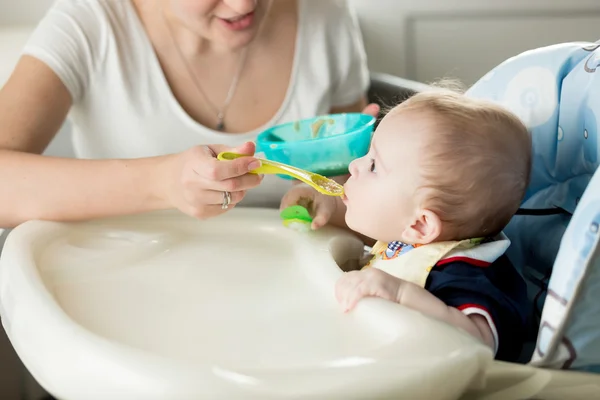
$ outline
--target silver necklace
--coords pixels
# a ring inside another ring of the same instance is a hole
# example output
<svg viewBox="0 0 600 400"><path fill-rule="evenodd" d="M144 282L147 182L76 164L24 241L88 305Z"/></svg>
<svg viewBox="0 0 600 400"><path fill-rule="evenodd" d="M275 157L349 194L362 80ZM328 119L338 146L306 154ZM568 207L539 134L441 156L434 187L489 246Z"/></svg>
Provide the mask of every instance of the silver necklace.
<svg viewBox="0 0 600 400"><path fill-rule="evenodd" d="M164 10L161 13L164 21L167 26L169 33L179 57L184 65L197 90L211 107L217 116L217 123L215 129L219 131L224 131L225 127L224 122L225 114L234 95L238 85L242 70L245 64L248 52L249 46L246 46L242 51L236 72L230 85L226 98L222 107L218 108L209 98L202 89L195 74L186 60L175 38L172 27L167 19Z"/></svg>

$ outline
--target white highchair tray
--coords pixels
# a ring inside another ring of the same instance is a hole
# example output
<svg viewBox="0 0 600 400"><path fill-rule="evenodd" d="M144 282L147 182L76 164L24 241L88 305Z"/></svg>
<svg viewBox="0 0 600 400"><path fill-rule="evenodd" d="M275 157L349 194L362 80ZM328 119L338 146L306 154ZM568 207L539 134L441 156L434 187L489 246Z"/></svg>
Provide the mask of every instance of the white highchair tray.
<svg viewBox="0 0 600 400"><path fill-rule="evenodd" d="M283 227L275 210L235 209L225 215L202 222L174 212L159 213L74 224L31 221L13 230L6 243L0 264L0 288L2 321L14 348L35 378L48 390L62 400L99 399L268 399L273 398L372 399L385 397L419 399L456 399L479 378L492 360L492 352L462 332L399 305L379 299L362 300L353 312L343 313L334 299L334 283L343 273L337 265L362 253L362 243L347 233L330 228L305 235Z"/></svg>

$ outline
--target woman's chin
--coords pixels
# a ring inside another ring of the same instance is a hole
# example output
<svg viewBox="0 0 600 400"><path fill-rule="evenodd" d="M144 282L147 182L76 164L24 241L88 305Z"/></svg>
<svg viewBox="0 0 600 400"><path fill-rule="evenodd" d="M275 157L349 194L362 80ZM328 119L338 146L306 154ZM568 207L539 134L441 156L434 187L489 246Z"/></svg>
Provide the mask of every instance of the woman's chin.
<svg viewBox="0 0 600 400"><path fill-rule="evenodd" d="M221 47L230 51L237 51L242 49L248 46L253 42L254 34L246 33L235 33L230 35L220 35L218 41Z"/></svg>
<svg viewBox="0 0 600 400"><path fill-rule="evenodd" d="M257 25L253 24L251 27L241 30L232 30L222 26L216 27L216 28L212 36L215 41L219 43L222 47L232 51L241 49L251 44L255 38L257 33Z"/></svg>

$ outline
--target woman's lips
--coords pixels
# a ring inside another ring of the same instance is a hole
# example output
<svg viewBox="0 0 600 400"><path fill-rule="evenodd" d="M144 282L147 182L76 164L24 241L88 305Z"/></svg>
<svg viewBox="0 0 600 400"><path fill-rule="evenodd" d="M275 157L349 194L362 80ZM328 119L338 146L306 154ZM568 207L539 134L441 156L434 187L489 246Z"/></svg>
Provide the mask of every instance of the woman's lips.
<svg viewBox="0 0 600 400"><path fill-rule="evenodd" d="M226 19L219 18L225 27L231 30L237 31L242 30L249 28L252 24L254 17L254 11L249 13L238 17Z"/></svg>

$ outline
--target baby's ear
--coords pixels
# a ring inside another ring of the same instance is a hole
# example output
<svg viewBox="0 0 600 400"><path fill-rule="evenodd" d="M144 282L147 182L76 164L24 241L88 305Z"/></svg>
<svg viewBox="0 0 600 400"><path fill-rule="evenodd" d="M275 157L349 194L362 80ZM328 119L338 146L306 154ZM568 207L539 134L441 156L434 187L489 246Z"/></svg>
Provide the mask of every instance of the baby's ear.
<svg viewBox="0 0 600 400"><path fill-rule="evenodd" d="M442 228L442 221L436 213L427 209L422 209L418 211L413 222L405 231L403 237L407 242L415 244L427 244L432 242L439 238Z"/></svg>

